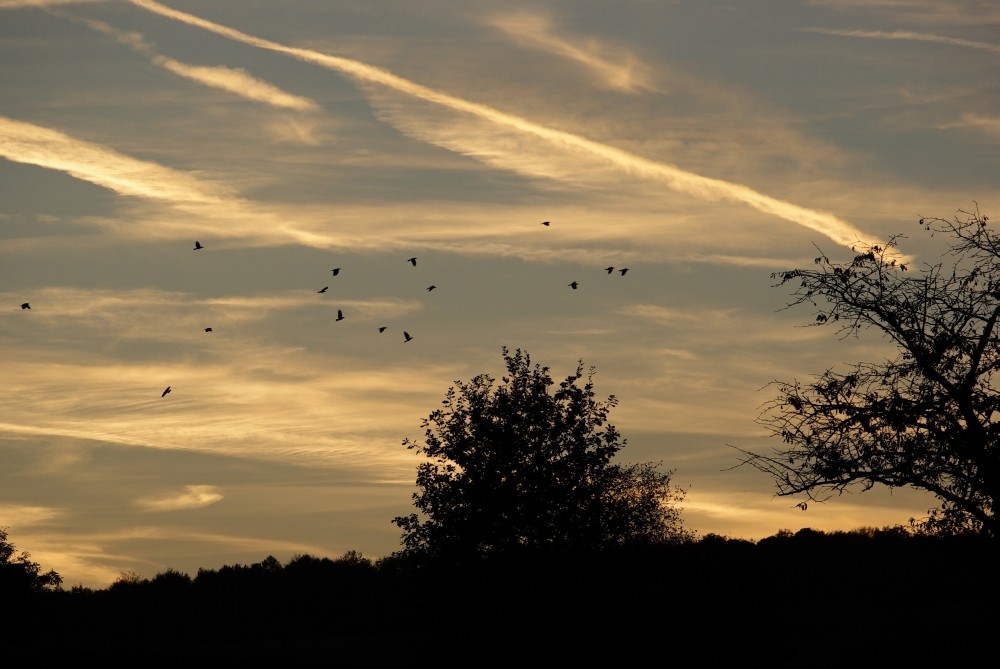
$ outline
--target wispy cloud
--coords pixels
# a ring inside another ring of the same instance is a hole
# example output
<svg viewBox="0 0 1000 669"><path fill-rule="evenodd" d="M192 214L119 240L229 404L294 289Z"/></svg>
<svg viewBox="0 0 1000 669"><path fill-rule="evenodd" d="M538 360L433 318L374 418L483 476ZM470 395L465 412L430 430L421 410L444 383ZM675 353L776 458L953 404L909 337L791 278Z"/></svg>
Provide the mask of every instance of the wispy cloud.
<svg viewBox="0 0 1000 669"><path fill-rule="evenodd" d="M99 2L106 2L106 0L0 0L0 9L28 8L37 7L53 7L62 5L83 4L93 4Z"/></svg>
<svg viewBox="0 0 1000 669"><path fill-rule="evenodd" d="M581 43L559 37L553 29L552 21L548 16L535 12L519 11L514 13L498 14L487 17L484 21L524 44L571 60L583 66L597 76L602 85L629 93L651 88L649 75L643 63L633 54L623 49L615 48L593 39L585 40Z"/></svg>
<svg viewBox="0 0 1000 669"><path fill-rule="evenodd" d="M957 121L945 124L941 127L946 128L969 128L980 132L996 139L1000 139L1000 117L987 117L969 113L966 113Z"/></svg>
<svg viewBox="0 0 1000 669"><path fill-rule="evenodd" d="M894 499L886 493L868 496L864 502L853 503L839 498L837 504L810 503L806 512L794 506L800 499L778 498L766 493L742 492L738 493L697 488L689 491L683 505L685 521L691 527L716 527L718 532L734 538L757 540L773 535L779 530L807 526L813 529L830 532L851 528L892 526L906 522L908 515L923 515L917 509L921 511L932 503L929 497L916 494L896 495L901 499Z"/></svg>
<svg viewBox="0 0 1000 669"><path fill-rule="evenodd" d="M318 105L312 100L287 93L272 85L251 76L243 70L217 66L213 67L188 65L164 56L157 56L152 61L178 75L206 85L230 92L250 100L262 102L273 106L307 111L318 109Z"/></svg>
<svg viewBox="0 0 1000 669"><path fill-rule="evenodd" d="M1000 6L991 0L950 0L946 3L939 0L808 0L808 4L842 12L863 12L890 17L893 21L937 25L954 25L979 27L1000 23Z"/></svg>
<svg viewBox="0 0 1000 669"><path fill-rule="evenodd" d="M413 302L392 299L352 300L348 333L363 334L354 345L345 339L338 351L329 351L329 331L306 333L295 344L275 345L267 333L292 310L309 305L298 317L316 319L316 309L326 312L331 308L310 291L311 300L272 296L205 298L152 290L116 291L49 288L40 292L39 306L59 305L31 310L32 320L18 318L9 331L22 342L9 348L0 401L8 410L0 424L0 432L19 437L64 438L142 448L192 450L243 459L288 462L361 471L376 469L399 477L409 470L412 456L398 447L400 436L416 424L421 413L413 407L433 405L446 379L456 377L456 371L393 356L402 346L401 330L384 337L375 330L375 319L410 314L418 307ZM358 361L352 351L378 346L378 361ZM74 341L69 347L35 346L41 336L46 342ZM207 313L218 332L203 333ZM327 313L312 322L331 324L333 317ZM237 327L253 319L259 327ZM174 391L165 397L160 394L168 384ZM9 293L5 300L18 303Z"/></svg>
<svg viewBox="0 0 1000 669"><path fill-rule="evenodd" d="M205 507L221 501L224 497L216 486L208 485L186 485L182 491L164 496L142 498L135 500L135 504L147 511L160 512L187 510Z"/></svg>
<svg viewBox="0 0 1000 669"><path fill-rule="evenodd" d="M250 100L264 103L275 107L306 111L316 111L320 106L314 101L304 97L288 93L273 85L252 76L243 69L235 69L222 66L200 66L190 65L158 53L145 39L141 33L120 31L102 21L83 19L82 22L92 29L110 36L118 41L150 59L150 61L177 75L207 86L228 92ZM53 12L61 16L69 16L60 12Z"/></svg>
<svg viewBox="0 0 1000 669"><path fill-rule="evenodd" d="M164 16L246 44L281 53L346 74L368 84L378 85L407 96L456 112L469 115L508 132L514 132L545 143L548 148L565 154L567 171L583 154L629 176L662 184L673 190L704 200L737 202L816 231L845 246L857 243L879 243L874 239L833 214L804 207L769 196L744 185L699 175L670 164L654 161L575 134L550 128L488 106L470 101L418 84L379 68L358 61L285 45L250 35L149 0L129 0L135 5ZM483 157L481 152L466 151L470 156ZM456 145L451 144L449 148L463 150Z"/></svg>
<svg viewBox="0 0 1000 669"><path fill-rule="evenodd" d="M1 526L29 526L46 523L63 515L62 511L58 508L4 503L0 505L0 516L3 520Z"/></svg>
<svg viewBox="0 0 1000 669"><path fill-rule="evenodd" d="M927 33L922 33L902 30L888 31L851 30L816 28L803 28L802 31L837 36L870 39L914 41L928 42L981 50L993 53L1000 54L1000 44L951 37Z"/></svg>
<svg viewBox="0 0 1000 669"><path fill-rule="evenodd" d="M176 203L219 204L231 205L235 203L235 195L227 188L218 184L208 184L189 175L151 162L138 160L101 145L74 138L60 131L0 116L0 155L14 162L24 163L61 171L124 195Z"/></svg>

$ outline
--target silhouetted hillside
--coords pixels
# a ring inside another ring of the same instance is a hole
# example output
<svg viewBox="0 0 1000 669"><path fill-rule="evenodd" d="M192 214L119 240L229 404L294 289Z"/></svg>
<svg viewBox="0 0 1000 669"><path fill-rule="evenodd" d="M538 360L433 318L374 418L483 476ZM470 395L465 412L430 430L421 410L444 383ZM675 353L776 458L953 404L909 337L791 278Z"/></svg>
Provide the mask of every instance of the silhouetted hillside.
<svg viewBox="0 0 1000 669"><path fill-rule="evenodd" d="M712 535L688 543L565 555L532 553L465 564L418 564L394 558L373 562L352 552L336 560L302 555L283 565L271 556L256 564L200 570L194 577L170 570L147 580L130 574L106 589L22 593L17 611L5 610L4 643L8 657L42 666L58 660L115 659L144 665L197 664L239 660L255 664L317 662L329 666L436 666L511 661L665 663L681 660L705 667L752 660L785 667L893 666L905 662L921 665L970 662L992 642L995 624L997 546L973 537L943 539L890 529L827 533L814 531L782 532L755 543Z"/></svg>

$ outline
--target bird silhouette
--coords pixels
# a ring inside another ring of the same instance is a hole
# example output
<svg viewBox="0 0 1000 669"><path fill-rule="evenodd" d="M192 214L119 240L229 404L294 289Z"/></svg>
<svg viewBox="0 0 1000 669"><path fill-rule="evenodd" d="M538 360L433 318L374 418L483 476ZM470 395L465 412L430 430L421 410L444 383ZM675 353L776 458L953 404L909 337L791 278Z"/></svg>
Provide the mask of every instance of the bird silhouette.
<svg viewBox="0 0 1000 669"><path fill-rule="evenodd" d="M337 317L336 320L339 321L344 319L344 314L343 316L342 310L338 309L337 313Z"/></svg>
<svg viewBox="0 0 1000 669"><path fill-rule="evenodd" d="M207 333L210 332L213 332L213 328L211 327L207 327L203 330Z"/></svg>
<svg viewBox="0 0 1000 669"><path fill-rule="evenodd" d="M198 241L196 241L193 250L200 250L204 248L200 242Z"/></svg>
<svg viewBox="0 0 1000 669"><path fill-rule="evenodd" d="M416 266L417 262L417 258L416 257L412 257L407 260L412 264L410 265Z"/></svg>
<svg viewBox="0 0 1000 669"><path fill-rule="evenodd" d="M546 226L550 226L550 221L543 221L541 224L541 225Z"/></svg>
<svg viewBox="0 0 1000 669"><path fill-rule="evenodd" d="M614 270L615 268L612 266L610 266L604 269L609 274L611 274Z"/></svg>
<svg viewBox="0 0 1000 669"><path fill-rule="evenodd" d="M339 267L331 270L333 276L337 276L339 274L340 270L340 268Z"/></svg>
<svg viewBox="0 0 1000 669"><path fill-rule="evenodd" d="M21 304L21 309L29 309L31 308L29 303L27 302Z"/></svg>
<svg viewBox="0 0 1000 669"><path fill-rule="evenodd" d="M436 285L432 285L426 288L428 289L425 289L429 292L435 289L436 287Z"/></svg>
<svg viewBox="0 0 1000 669"><path fill-rule="evenodd" d="M575 290L578 288L578 282L576 281L574 281L567 285L570 287Z"/></svg>
<svg viewBox="0 0 1000 669"><path fill-rule="evenodd" d="M327 286L316 292L319 293L324 293L328 290L329 286Z"/></svg>
<svg viewBox="0 0 1000 669"><path fill-rule="evenodd" d="M382 326L378 328L378 332L381 333L383 333L387 328L387 326Z"/></svg>
<svg viewBox="0 0 1000 669"><path fill-rule="evenodd" d="M171 392L171 387L169 386L162 392L161 397L161 398L166 396L167 394Z"/></svg>
<svg viewBox="0 0 1000 669"><path fill-rule="evenodd" d="M619 270L621 275L624 276L629 270L629 268L623 268Z"/></svg>
<svg viewBox="0 0 1000 669"><path fill-rule="evenodd" d="M404 342L408 342L413 338L408 332L404 331Z"/></svg>

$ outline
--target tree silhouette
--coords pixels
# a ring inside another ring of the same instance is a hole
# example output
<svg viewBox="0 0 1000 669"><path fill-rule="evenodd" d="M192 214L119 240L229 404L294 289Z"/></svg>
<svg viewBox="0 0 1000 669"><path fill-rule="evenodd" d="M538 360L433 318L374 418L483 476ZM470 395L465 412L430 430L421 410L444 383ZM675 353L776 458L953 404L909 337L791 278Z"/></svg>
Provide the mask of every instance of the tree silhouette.
<svg viewBox="0 0 1000 669"><path fill-rule="evenodd" d="M25 588L33 591L52 590L56 591L61 589L62 577L55 571L42 572L39 563L32 561L30 554L26 551L17 552L16 546L8 539L8 528L0 525L0 576L3 576L4 585L10 584L14 588Z"/></svg>
<svg viewBox="0 0 1000 669"><path fill-rule="evenodd" d="M929 531L952 533L973 531L1000 537L995 505L1000 495L1000 395L992 382L1000 367L1000 237L977 210L949 220L934 218L919 219L924 230L949 236L951 245L938 264L925 264L915 273L899 260L896 236L885 245L862 249L849 263L835 263L821 253L812 269L797 269L773 275L779 285L798 283L789 306L810 305L815 309L814 325L837 328L841 336L854 336L874 329L898 348L896 356L878 363L862 362L843 370L829 369L810 382L776 381L778 396L767 405L758 420L786 444L769 455L746 452L744 462L775 477L779 496L805 493L810 499L823 499L857 486L866 491L876 485L919 488L933 493L941 502L920 526Z"/></svg>
<svg viewBox="0 0 1000 669"><path fill-rule="evenodd" d="M467 559L532 550L584 550L637 542L665 542L689 538L674 503L683 499L683 491L670 485L672 472L660 472L651 464L621 466L611 461L625 443L614 426L607 422L609 410L618 403L613 395L603 402L595 399L592 368L585 381L582 363L551 393L554 384L547 367L532 365L527 352L502 350L507 372L500 383L485 373L449 388L442 406L421 422L426 435L422 443L406 439L403 444L429 458L418 465L414 503L420 514L397 517L392 521L402 529L403 556L455 559Z"/></svg>

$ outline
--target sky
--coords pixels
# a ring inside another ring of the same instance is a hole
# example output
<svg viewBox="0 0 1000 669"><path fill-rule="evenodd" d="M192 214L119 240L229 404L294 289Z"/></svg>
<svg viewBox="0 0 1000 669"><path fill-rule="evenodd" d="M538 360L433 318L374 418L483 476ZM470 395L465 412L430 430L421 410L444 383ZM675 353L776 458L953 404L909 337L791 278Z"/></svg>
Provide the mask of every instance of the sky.
<svg viewBox="0 0 1000 669"><path fill-rule="evenodd" d="M783 308L791 298L770 273L809 265L818 254L847 261L852 247L901 235L900 250L918 267L937 262L947 245L916 225L922 215L949 218L972 208L1000 217L996 156L1000 137L1000 7L986 0L534 1L295 0L97 1L0 0L0 522L18 548L71 585L104 588L124 573L154 574L309 555L335 558L352 549L374 560L401 548L394 517L411 513L418 455L403 446L456 381L503 373L502 348L523 349L559 381L582 363L593 370L596 394L619 399L610 417L626 441L620 462L657 462L686 493L682 515L689 530L754 540L803 526L830 531L899 524L924 516L935 500L917 491L875 489L797 508L801 498L776 497L774 481L741 463L738 448L766 452L779 446L756 419L778 380L809 379L831 367L886 358L893 350L874 333L843 339L832 328L810 327L811 311Z"/></svg>

